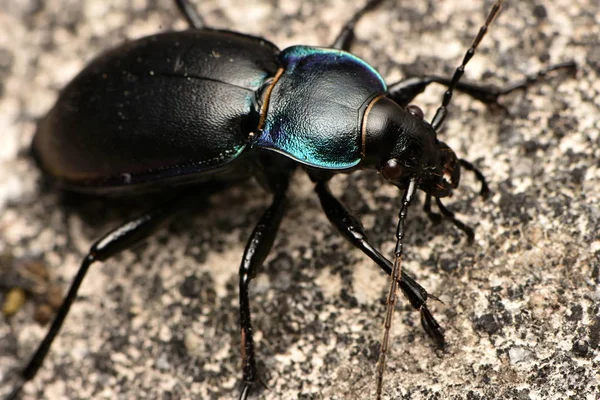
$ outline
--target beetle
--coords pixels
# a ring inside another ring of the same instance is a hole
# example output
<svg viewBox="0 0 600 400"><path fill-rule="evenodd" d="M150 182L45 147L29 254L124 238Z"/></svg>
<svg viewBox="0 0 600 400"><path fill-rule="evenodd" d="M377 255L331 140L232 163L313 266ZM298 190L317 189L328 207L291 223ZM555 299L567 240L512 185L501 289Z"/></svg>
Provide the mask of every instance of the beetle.
<svg viewBox="0 0 600 400"><path fill-rule="evenodd" d="M32 154L45 176L63 190L100 195L135 195L151 192L177 191L180 197L136 217L95 242L85 258L47 334L23 371L9 399L16 399L24 383L34 378L64 321L91 263L105 260L143 240L192 200L194 189L207 184L229 185L254 176L274 196L271 204L262 215L246 245L239 272L243 375L240 399L247 399L258 379L252 330L248 290L250 281L269 253L284 213L290 174L301 166L315 183L315 190L327 217L346 239L369 257L392 278L376 388L380 397L396 284L419 313L424 329L439 347L444 347L444 333L426 305L431 295L400 267L405 220L409 206L418 188L426 193L424 209L433 221L441 217L430 210L433 198L443 216L473 239L473 230L454 217L440 199L450 196L459 183L461 167L474 172L481 185L481 196L489 191L482 173L437 138L455 89L486 103L495 103L500 96L530 85L551 70L568 67L572 64L554 65L535 76L502 88L460 83L464 69L501 7L502 0L496 1L477 37L451 79L432 76L409 79L388 85L372 66L350 53L355 23L383 0L371 0L350 19L329 48L294 46L281 50L263 38L208 27L187 0L175 0L191 28L187 31L162 33L135 40L101 54L64 88L55 105L40 122L32 144ZM360 222L329 192L328 181L336 173L349 173L362 169L375 169L389 182L404 192L399 218L394 263L387 259L370 244ZM441 105L430 124L420 109L409 103L432 82L448 86Z"/></svg>

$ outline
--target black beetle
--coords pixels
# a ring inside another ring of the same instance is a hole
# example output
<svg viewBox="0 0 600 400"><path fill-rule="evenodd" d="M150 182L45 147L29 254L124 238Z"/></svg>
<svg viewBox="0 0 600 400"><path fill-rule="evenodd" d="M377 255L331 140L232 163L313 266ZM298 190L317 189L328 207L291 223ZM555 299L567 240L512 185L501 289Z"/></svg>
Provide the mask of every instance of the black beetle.
<svg viewBox="0 0 600 400"><path fill-rule="evenodd" d="M442 214L472 239L473 232L444 207L440 199L449 196L459 183L461 166L474 172L482 184L481 195L489 192L482 174L436 138L455 88L487 103L494 103L499 96L528 86L551 69L573 67L570 63L551 67L537 75L502 89L459 82L466 65L501 6L502 0L497 1L459 68L451 79L432 76L402 81L388 86L371 66L347 52L352 44L354 24L383 0L371 0L348 21L329 49L295 45L282 51L264 39L228 31L209 29L186 0L176 2L193 29L182 32L162 33L127 43L97 57L64 89L52 110L40 121L31 151L46 177L64 190L102 195L136 195L144 192L176 190L181 197L146 213L105 235L91 247L48 333L21 375L21 380L9 398L16 398L23 384L35 376L65 318L89 266L96 261L103 261L143 240L188 203L194 189L217 182L230 184L254 176L273 194L272 204L261 217L247 244L240 269L240 313L242 330L243 388L239 399L246 399L257 380L248 295L249 282L269 252L281 220L290 173L300 164L311 177L326 215L343 236L377 263L392 279L378 374L379 398L397 284L414 308L420 310L423 327L440 348L445 344L442 330L427 308L428 294L414 279L400 270L403 230L407 210L417 189L426 192L425 211L434 221L440 217L431 211L431 201L434 197ZM405 190L398 225L395 264L389 261L370 245L358 220L330 193L326 183L335 173L349 173L362 168L377 169L391 184ZM448 86L442 104L431 123L426 122L420 109L409 102L432 82Z"/></svg>

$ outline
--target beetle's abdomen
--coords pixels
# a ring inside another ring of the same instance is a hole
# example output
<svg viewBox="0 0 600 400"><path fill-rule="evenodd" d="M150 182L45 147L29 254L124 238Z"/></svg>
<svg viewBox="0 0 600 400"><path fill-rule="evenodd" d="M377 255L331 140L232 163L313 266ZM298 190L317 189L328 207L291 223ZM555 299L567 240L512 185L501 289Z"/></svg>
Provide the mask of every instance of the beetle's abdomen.
<svg viewBox="0 0 600 400"><path fill-rule="evenodd" d="M33 142L33 151L43 170L65 186L76 190L97 187L104 189L114 186L173 180L190 180L190 175L201 175L212 169L217 169L235 159L244 150L249 132L256 128L258 116L253 106L255 92L279 67L277 56L279 51L275 46L261 39L225 31L202 30L158 34L128 43L101 55L83 70L61 93L56 105L41 122Z"/></svg>
<svg viewBox="0 0 600 400"><path fill-rule="evenodd" d="M271 95L264 125L256 140L256 146L283 153L301 163L319 168L340 170L352 168L361 162L361 126L364 110L373 97L386 91L386 84L379 74L364 61L349 53L337 50L304 46L294 46L281 51L280 62L284 71L274 86Z"/></svg>

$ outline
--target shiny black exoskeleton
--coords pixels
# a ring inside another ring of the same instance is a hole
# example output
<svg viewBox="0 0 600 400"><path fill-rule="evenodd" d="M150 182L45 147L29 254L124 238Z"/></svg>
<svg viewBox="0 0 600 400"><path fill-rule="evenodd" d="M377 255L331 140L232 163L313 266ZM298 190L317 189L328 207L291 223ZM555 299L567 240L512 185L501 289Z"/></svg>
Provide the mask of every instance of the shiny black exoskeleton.
<svg viewBox="0 0 600 400"><path fill-rule="evenodd" d="M17 397L23 384L35 376L60 328L91 263L105 260L143 240L188 203L194 186L205 183L231 183L255 176L273 195L272 203L258 222L247 244L240 268L240 309L243 368L243 387L239 399L247 399L257 379L247 285L269 252L282 219L289 176L298 165L310 175L326 215L343 236L393 278L378 371L378 398L380 394L396 287L400 288L413 307L420 311L425 330L438 346L444 347L444 333L427 308L428 293L400 268L405 215L417 188L426 193L425 210L432 220L441 217L430 210L433 197L443 215L472 238L474 233L443 206L440 200L458 186L461 166L475 172L482 185L482 196L488 192L483 175L437 138L437 131L444 121L453 90L460 90L486 103L494 103L500 95L531 85L536 79L532 77L502 89L459 83L466 65L503 3L498 0L452 79L431 76L399 82L389 86L370 65L348 52L357 20L383 0L371 0L347 22L330 48L295 46L282 50L262 38L208 28L186 0L175 1L192 28L186 31L162 33L126 43L97 57L62 91L56 104L40 122L31 149L46 177L65 190L103 195L135 194L184 188L180 198L150 211L112 231L96 242L87 254L48 333L22 373L10 399ZM376 169L392 184L405 191L400 212L394 264L370 245L359 221L330 193L326 182L336 173L346 173L365 168ZM432 123L425 121L422 110L408 103L434 81L449 87ZM541 72L539 77L549 70L574 66L568 63Z"/></svg>

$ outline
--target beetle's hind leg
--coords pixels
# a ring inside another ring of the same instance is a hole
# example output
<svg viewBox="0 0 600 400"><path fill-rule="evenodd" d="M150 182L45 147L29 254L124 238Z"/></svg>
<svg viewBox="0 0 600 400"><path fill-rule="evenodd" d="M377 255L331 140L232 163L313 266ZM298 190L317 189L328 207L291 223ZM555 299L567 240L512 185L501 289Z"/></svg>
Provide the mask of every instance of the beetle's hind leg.
<svg viewBox="0 0 600 400"><path fill-rule="evenodd" d="M546 78L548 74L554 71L563 70L572 73L576 70L576 64L572 61L562 63L550 66L541 70L534 74L526 76L521 80L508 84L503 87L499 87L494 85L484 85L467 82L458 82L455 87L455 90L462 92L477 100L481 101L485 104L497 104L500 97L511 93L517 90L524 90L536 84ZM451 79L442 77L435 75L430 75L424 77L407 79L390 85L388 89L388 94L395 102L404 107L410 103L418 95L424 91L429 84L436 83L446 86L450 85Z"/></svg>
<svg viewBox="0 0 600 400"><path fill-rule="evenodd" d="M46 357L53 342L60 330L71 307L77 296L78 291L90 266L97 261L105 261L123 250L130 248L145 239L161 227L172 217L177 213L185 209L190 198L184 196L179 199L162 205L131 220L107 234L93 244L84 259L46 335L24 369L20 372L20 379L6 400L17 400L24 384L34 378Z"/></svg>
<svg viewBox="0 0 600 400"><path fill-rule="evenodd" d="M174 0L177 7L188 23L191 28L200 29L206 28L205 22L201 16L193 6L188 0Z"/></svg>
<svg viewBox="0 0 600 400"><path fill-rule="evenodd" d="M378 265L386 274L390 275L392 271L392 263L387 259L369 243L361 223L330 193L326 182L318 182L315 188L320 200L323 209L329 220L343 236L347 240L354 246L362 251ZM429 298L437 300L437 297L431 295L411 277L402 270L399 285L404 295L409 301L414 309L419 310L421 314L421 320L423 328L438 347L442 349L445 345L443 329L437 322L429 310L426 303Z"/></svg>
<svg viewBox="0 0 600 400"><path fill-rule="evenodd" d="M351 18L351 19L347 21L331 46L331 48L340 50L349 51L355 37L354 33L354 29L357 22L368 12L376 8L383 0L369 0L365 6L357 11Z"/></svg>

